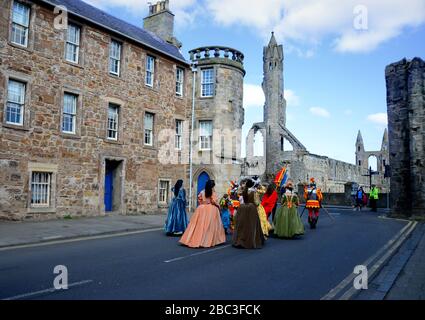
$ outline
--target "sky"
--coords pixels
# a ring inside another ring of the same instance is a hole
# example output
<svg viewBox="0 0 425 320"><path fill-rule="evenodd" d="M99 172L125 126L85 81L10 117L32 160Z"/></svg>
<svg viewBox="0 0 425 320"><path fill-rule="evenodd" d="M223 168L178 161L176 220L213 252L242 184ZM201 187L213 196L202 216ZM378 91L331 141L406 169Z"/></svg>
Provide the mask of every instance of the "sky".
<svg viewBox="0 0 425 320"><path fill-rule="evenodd" d="M171 9L175 15L175 35L183 44L182 52L188 60L188 51L201 46L216 45L228 46L242 51L245 56L244 66L246 71L244 90L245 123L243 129L243 142L253 123L263 121L264 96L261 87L263 76L262 54L273 30L279 44L283 45L285 54L284 73L285 97L287 101L287 127L306 147L309 152L352 163L355 163L355 144L358 131L361 130L366 151L380 150L384 131L387 126L385 67L404 58L425 57L425 0L228 0L170 0ZM83 0L137 26L143 26L143 18L148 14L148 0Z"/></svg>

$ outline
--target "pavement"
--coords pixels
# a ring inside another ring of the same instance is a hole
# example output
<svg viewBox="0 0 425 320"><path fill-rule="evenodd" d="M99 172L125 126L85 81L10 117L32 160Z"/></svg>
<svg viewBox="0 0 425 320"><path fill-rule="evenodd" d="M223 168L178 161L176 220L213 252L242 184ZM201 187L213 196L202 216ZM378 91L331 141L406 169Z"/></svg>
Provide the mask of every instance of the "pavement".
<svg viewBox="0 0 425 320"><path fill-rule="evenodd" d="M79 218L43 221L38 222L12 222L0 221L0 248L15 246L19 246L46 242L79 238L114 234L126 232L133 232L163 227L166 219L166 215L147 215L133 216L111 215L110 216L87 218Z"/></svg>
<svg viewBox="0 0 425 320"><path fill-rule="evenodd" d="M396 259L402 264L405 263L395 282L385 297L386 300L425 300L425 225L423 222L417 229L410 240L405 245L400 252Z"/></svg>
<svg viewBox="0 0 425 320"><path fill-rule="evenodd" d="M364 262L388 243L408 226L406 221L382 218L383 213L355 212L348 207L329 207L334 222L323 214L317 231L309 230L306 224L306 235L299 240L283 240L270 238L262 250L238 250L231 247L229 235L226 245L211 249L192 250L178 245L178 238L166 238L162 231L166 215L116 216L35 222L0 222L0 299L11 297L19 299L232 299L321 299L328 293L337 290L340 297L345 292L338 287L341 280L352 274L354 267ZM358 293L351 299L364 300L384 300L425 299L425 223L417 225L397 250L379 269L379 273L372 279L368 290ZM51 291L53 266L60 264L69 267L73 289L65 292ZM281 265L286 267L283 275Z"/></svg>

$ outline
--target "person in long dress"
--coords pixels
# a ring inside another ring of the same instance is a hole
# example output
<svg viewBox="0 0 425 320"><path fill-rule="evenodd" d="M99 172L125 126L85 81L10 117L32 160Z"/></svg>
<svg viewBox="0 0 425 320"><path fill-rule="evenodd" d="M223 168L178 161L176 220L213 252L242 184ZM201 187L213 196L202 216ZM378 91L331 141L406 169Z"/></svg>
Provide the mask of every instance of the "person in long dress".
<svg viewBox="0 0 425 320"><path fill-rule="evenodd" d="M188 220L186 208L186 192L183 186L183 180L178 180L175 185L172 189L174 196L169 207L168 213L164 228L167 236L172 236L178 234L182 234L186 229L188 224Z"/></svg>
<svg viewBox="0 0 425 320"><path fill-rule="evenodd" d="M260 200L260 195L262 195L266 193L266 191L264 187L260 187L256 192L254 195L255 204L257 205L257 209L260 221L262 231L266 241L269 235L269 231L271 231L272 227L267 218L267 215L265 209L262 204Z"/></svg>
<svg viewBox="0 0 425 320"><path fill-rule="evenodd" d="M205 190L198 195L199 206L195 211L186 230L181 238L180 243L192 248L207 248L219 245L226 242L226 237L220 215L219 206L216 194L214 190L215 184L214 180L208 180L206 184Z"/></svg>
<svg viewBox="0 0 425 320"><path fill-rule="evenodd" d="M275 185L272 183L268 185L267 190L262 199L262 206L264 207L267 217L268 220L272 214L273 211L276 206L278 199L278 194L277 194Z"/></svg>
<svg viewBox="0 0 425 320"><path fill-rule="evenodd" d="M274 233L277 237L284 238L294 238L292 237L303 235L305 231L304 226L298 214L299 199L297 194L294 191L293 185L292 181L288 181L286 186L286 190L282 197L281 203L281 207L277 209L274 223L275 227L274 229Z"/></svg>
<svg viewBox="0 0 425 320"><path fill-rule="evenodd" d="M220 199L221 218L225 232L227 235L229 233L230 225L230 211L229 209L232 205L231 201L229 199L228 194L224 194L221 200Z"/></svg>
<svg viewBox="0 0 425 320"><path fill-rule="evenodd" d="M265 240L261 225L260 220L255 202L255 196L256 190L252 188L254 186L254 182L248 179L243 191L243 204L241 204L235 216L235 228L232 241L234 247L250 249L260 249L264 244Z"/></svg>

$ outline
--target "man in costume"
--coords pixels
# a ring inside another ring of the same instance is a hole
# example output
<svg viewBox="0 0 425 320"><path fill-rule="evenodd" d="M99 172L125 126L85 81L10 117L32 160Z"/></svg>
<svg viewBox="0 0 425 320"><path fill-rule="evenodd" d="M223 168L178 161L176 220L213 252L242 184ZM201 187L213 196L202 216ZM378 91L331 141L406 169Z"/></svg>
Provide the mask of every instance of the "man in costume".
<svg viewBox="0 0 425 320"><path fill-rule="evenodd" d="M305 186L304 191L304 197L306 201L306 207L309 212L308 222L311 229L315 229L318 221L319 216L319 212L323 198L323 195L320 188L317 188L314 178L311 177L309 186Z"/></svg>

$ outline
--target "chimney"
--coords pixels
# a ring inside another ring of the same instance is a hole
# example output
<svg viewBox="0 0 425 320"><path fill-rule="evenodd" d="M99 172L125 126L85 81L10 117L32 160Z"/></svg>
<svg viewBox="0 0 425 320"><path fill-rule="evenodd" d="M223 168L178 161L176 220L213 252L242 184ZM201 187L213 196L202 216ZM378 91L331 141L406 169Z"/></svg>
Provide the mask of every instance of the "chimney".
<svg viewBox="0 0 425 320"><path fill-rule="evenodd" d="M144 29L152 32L164 40L174 45L179 48L181 47L181 43L174 37L174 14L170 11L169 6L169 0L162 0L164 1L159 1L155 4L149 4L149 14L144 20Z"/></svg>

